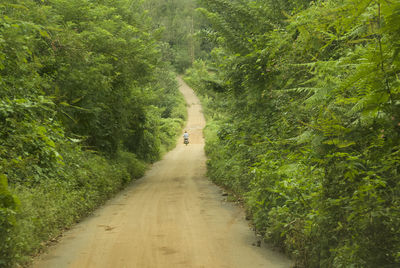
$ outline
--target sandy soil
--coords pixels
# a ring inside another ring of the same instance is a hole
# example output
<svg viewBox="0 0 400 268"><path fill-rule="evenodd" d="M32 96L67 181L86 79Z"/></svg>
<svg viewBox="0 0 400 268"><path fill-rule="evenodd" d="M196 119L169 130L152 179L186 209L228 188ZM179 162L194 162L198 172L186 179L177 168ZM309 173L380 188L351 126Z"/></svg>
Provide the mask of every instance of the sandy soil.
<svg viewBox="0 0 400 268"><path fill-rule="evenodd" d="M192 267L241 267L246 268L259 267L278 268L291 267L291 262L283 256L269 249L265 245L253 246L256 238L244 218L243 210L231 203L225 201L220 189L207 180L202 129L205 124L199 101L190 88L180 80L180 89L187 101L189 117L187 127L191 143L187 146L183 145L181 139L174 150L165 155L162 161L156 162L143 178L134 183L91 216L64 234L59 243L49 249L48 253L41 256L34 262L33 267L80 267L119 267L157 268Z"/></svg>

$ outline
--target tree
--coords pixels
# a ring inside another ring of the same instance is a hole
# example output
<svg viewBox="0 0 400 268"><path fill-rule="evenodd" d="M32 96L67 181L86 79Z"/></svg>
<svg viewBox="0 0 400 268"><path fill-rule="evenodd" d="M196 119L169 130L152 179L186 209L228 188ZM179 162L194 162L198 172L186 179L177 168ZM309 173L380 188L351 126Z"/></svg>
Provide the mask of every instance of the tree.
<svg viewBox="0 0 400 268"><path fill-rule="evenodd" d="M214 180L244 196L256 228L264 237L280 246L293 255L301 267L342 267L355 266L370 267L392 267L398 264L399 241L397 232L399 224L397 170L399 143L398 108L399 88L397 75L398 71L398 3L382 1L204 1L200 10L210 24L211 30L217 37L218 44L208 65L211 71L205 76L201 66L196 64L188 79L199 85L202 92L215 98L213 108L218 128L214 130L206 150L210 156L209 173ZM217 83L210 87L210 80Z"/></svg>

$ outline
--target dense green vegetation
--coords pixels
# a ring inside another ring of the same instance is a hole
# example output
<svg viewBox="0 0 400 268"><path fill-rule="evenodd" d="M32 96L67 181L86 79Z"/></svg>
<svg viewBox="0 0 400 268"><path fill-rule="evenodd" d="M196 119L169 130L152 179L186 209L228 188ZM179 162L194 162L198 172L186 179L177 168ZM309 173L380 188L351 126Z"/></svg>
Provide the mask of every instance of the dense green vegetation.
<svg viewBox="0 0 400 268"><path fill-rule="evenodd" d="M131 181L144 173L147 164L155 161L172 146L185 118L183 98L178 94L174 71L182 72L193 64L186 74L186 79L202 96L208 122L205 132L209 176L217 183L229 189L243 200L258 232L293 257L298 267L399 267L400 260L400 0L197 0L198 12L194 12L195 0L3 0L0 7L0 268L29 262L30 255L38 252L45 242L55 237Z"/></svg>
<svg viewBox="0 0 400 268"><path fill-rule="evenodd" d="M209 62L197 61L187 73L186 80L202 94L208 119L206 133L209 175L215 182L228 188L243 198L256 228L266 239L283 249L295 259L298 267L400 267L400 79L400 1L360 0L200 0L200 11L208 21L209 40L215 44Z"/></svg>
<svg viewBox="0 0 400 268"><path fill-rule="evenodd" d="M8 267L29 261L29 256L39 250L46 241L57 236L62 229L71 225L96 207L131 180L142 176L147 164L156 161L163 153L174 145L186 116L184 100L179 93L172 68L165 56L159 30L149 18L140 0L7 0L0 3L0 267Z"/></svg>
<svg viewBox="0 0 400 268"><path fill-rule="evenodd" d="M149 15L154 18L154 27L164 29L161 34L161 38L163 45L164 54L167 60L171 62L178 72L182 72L191 65L194 55L192 39L194 31L194 11L193 0L172 0L168 1L152 0L146 0L144 5L149 11Z"/></svg>
<svg viewBox="0 0 400 268"><path fill-rule="evenodd" d="M170 61L175 68L179 73L183 73L185 69L191 66L195 58L207 58L208 56L205 49L206 42L201 38L202 34L198 30L202 22L195 10L195 0L170 0L166 1L158 0L145 0L144 5L149 11L149 15L154 18L154 26L157 28L161 27L163 30L161 34L161 39L163 43L163 49L166 60Z"/></svg>

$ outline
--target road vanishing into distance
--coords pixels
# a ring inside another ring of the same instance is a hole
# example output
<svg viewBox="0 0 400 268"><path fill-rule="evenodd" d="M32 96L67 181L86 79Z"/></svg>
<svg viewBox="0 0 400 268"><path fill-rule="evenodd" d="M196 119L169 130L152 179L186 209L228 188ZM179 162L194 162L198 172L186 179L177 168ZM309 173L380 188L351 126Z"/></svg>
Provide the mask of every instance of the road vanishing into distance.
<svg viewBox="0 0 400 268"><path fill-rule="evenodd" d="M189 268L211 268L216 267L237 268L288 268L293 265L291 261L263 244L259 247L252 245L258 240L245 219L244 210L233 203L227 202L220 189L206 178L206 158L204 152L204 141L202 132L205 122L200 103L192 90L179 78L180 89L188 105L188 120L186 129L190 135L190 144L186 147L180 139L176 148L165 155L162 160L154 164L144 177L134 182L123 191L86 219L64 234L57 243L49 248L48 252L38 257L32 265L36 268L48 267L52 268L73 267L114 268L155 268L159 267L168 268L182 267Z"/></svg>

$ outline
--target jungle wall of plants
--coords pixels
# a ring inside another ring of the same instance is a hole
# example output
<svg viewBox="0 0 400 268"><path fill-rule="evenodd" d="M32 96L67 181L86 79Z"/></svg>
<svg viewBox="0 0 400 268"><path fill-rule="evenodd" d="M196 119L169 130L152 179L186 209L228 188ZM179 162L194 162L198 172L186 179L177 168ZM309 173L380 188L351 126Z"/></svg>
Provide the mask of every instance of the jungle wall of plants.
<svg viewBox="0 0 400 268"><path fill-rule="evenodd" d="M296 260L297 267L398 267L400 263L400 10L400 1L392 0L200 0L198 10L208 22L208 40L215 45L209 61L197 61L186 74L186 80L203 96L208 122L206 130L206 152L209 158L208 173L215 182L228 188L243 198L257 230L267 240L282 248Z"/></svg>
<svg viewBox="0 0 400 268"><path fill-rule="evenodd" d="M0 267L11 267L29 262L30 256L42 248L46 241L56 238L61 230L68 227L92 210L133 179L142 176L147 164L155 161L176 143L176 135L181 129L186 116L184 100L178 91L178 86L171 65L164 59L160 28L156 27L139 0L6 0L0 2Z"/></svg>
<svg viewBox="0 0 400 268"><path fill-rule="evenodd" d="M203 33L199 30L205 22L199 13L195 12L196 0L144 0L144 7L149 11L149 15L154 18L153 23L155 27L163 29L160 39L164 42L162 48L165 59L171 63L177 72L182 73L191 66L195 59L204 58L209 58L209 42L203 37Z"/></svg>

